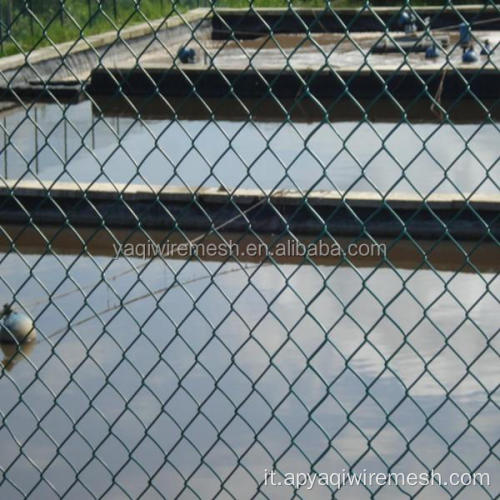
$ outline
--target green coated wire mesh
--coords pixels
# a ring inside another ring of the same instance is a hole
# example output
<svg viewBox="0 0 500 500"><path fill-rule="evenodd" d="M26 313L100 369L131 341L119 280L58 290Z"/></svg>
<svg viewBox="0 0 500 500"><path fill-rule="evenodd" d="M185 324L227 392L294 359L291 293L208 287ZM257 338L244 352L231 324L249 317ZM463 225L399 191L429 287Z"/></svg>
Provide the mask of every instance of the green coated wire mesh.
<svg viewBox="0 0 500 500"><path fill-rule="evenodd" d="M500 139L499 118L500 8L495 4L361 2L353 6L328 1L34 0L0 0L0 297L33 320L37 340L27 343L0 343L4 356L0 380L0 498L496 498L500 497L499 229ZM392 198L413 207L404 217ZM462 60L471 43L475 49L472 63ZM223 197L217 211L206 200Z"/></svg>

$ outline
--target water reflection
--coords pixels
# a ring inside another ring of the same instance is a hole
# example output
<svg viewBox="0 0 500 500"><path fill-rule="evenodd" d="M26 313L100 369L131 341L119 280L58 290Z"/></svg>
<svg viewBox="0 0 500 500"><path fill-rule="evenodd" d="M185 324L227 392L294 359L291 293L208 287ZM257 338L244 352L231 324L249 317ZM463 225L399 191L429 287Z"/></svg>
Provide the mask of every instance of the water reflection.
<svg viewBox="0 0 500 500"><path fill-rule="evenodd" d="M75 106L61 107L54 105L40 106L36 119L37 129L26 119L24 109L6 117L3 156L3 177L30 179L91 182L142 183L216 187L220 186L267 189L313 189L419 193L425 197L431 192L452 193L497 193L500 180L500 168L495 164L498 154L498 129L496 124L488 121L476 124L417 123L387 123L350 121L313 123L283 123L281 119L274 122L178 119L155 119L138 121L134 118L93 116L88 101Z"/></svg>
<svg viewBox="0 0 500 500"><path fill-rule="evenodd" d="M498 491L498 458L492 453L500 431L497 390L500 371L495 345L500 284L495 273L460 273L378 267L267 265L241 267L215 262L153 261L149 267L114 280L112 276L132 268L125 260L106 257L45 256L27 255L24 273L18 255L3 256L3 279L0 294L6 293L6 284L18 291L23 304L34 303L52 292L53 303L32 306L41 341L30 355L31 363L18 363L9 375L0 378L4 426L0 431L3 464L9 469L4 476L27 492L32 488L42 496L45 487L36 468L47 468L43 476L59 494L83 481L96 496L104 493L115 482L135 497L154 488L169 497L188 496L191 488L202 498L212 498L222 487L238 498L250 498L260 486L265 468L286 471L308 471L312 462L316 471L337 472L354 464L356 470L418 471L434 467L443 474L477 468L492 474L491 497ZM271 498L291 498L291 489L260 488ZM347 498L369 496L363 488L345 489ZM0 485L2 496L15 497L11 484L5 480ZM428 499L447 496L444 490L426 488ZM16 460L20 442L32 462ZM95 285L83 293L64 294L76 286ZM147 289L165 291L134 302ZM126 306L99 314L120 300L129 301ZM322 489L302 495L320 498L330 496ZM35 275L24 284L31 266ZM405 487L404 492L415 494L417 489ZM59 328L65 334L50 337ZM93 319L76 325L89 315ZM37 425L41 431L30 437Z"/></svg>

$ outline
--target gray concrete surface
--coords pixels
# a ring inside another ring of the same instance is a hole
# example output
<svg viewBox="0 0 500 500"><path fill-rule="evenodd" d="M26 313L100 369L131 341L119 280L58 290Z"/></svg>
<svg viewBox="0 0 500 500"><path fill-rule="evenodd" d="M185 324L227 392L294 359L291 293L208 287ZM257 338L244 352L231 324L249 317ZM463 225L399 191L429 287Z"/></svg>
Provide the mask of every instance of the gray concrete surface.
<svg viewBox="0 0 500 500"><path fill-rule="evenodd" d="M246 231L250 226L257 232L278 234L290 231L300 234L319 234L326 229L337 235L373 235L379 237L396 237L406 232L415 238L435 238L450 235L464 239L476 239L500 234L500 196L474 195L466 199L460 196L432 194L425 199L409 195L390 194L384 198L374 193L336 193L331 191L302 193L292 190L265 192L258 190L239 189L229 192L215 188L200 188L195 191L182 187L159 187L98 183L72 183L68 182L44 183L37 181L6 181L0 189L0 223L19 223L31 221L46 224L71 224L87 226L132 227L168 228L177 227L183 230L213 230L214 226L229 231Z"/></svg>

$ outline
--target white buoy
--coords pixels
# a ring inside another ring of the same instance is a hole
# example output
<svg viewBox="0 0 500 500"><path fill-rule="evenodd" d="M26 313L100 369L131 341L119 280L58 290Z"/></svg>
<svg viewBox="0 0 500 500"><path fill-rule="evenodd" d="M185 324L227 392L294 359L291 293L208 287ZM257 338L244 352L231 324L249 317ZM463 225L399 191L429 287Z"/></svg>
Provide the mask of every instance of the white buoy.
<svg viewBox="0 0 500 500"><path fill-rule="evenodd" d="M2 320L0 326L0 343L15 343L20 344L33 341L35 339L36 335L32 319L28 316L26 314L14 311L8 304L5 304L1 316Z"/></svg>

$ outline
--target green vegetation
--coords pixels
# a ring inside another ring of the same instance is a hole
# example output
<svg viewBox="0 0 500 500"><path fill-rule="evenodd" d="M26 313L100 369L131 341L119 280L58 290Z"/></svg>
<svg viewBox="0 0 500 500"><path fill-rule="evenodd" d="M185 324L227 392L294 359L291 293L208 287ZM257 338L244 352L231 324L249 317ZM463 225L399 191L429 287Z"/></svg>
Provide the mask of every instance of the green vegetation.
<svg viewBox="0 0 500 500"><path fill-rule="evenodd" d="M27 52L47 45L76 39L105 31L122 29L131 25L185 11L199 6L242 7L283 7L289 5L298 6L323 7L328 4L334 7L356 6L366 3L362 0L241 0L63 0L0 0L0 55L4 56L20 52ZM391 0L371 0L370 5L401 5L403 1ZM411 3L415 5L430 4L443 4L443 0L417 0ZM455 0L455 3L469 3L469 0Z"/></svg>
<svg viewBox="0 0 500 500"><path fill-rule="evenodd" d="M162 0L0 0L0 54L4 56L22 51L27 52L54 43L58 43L102 32L119 29L150 20L164 17L173 13L185 11L204 3L197 0L182 0L178 1Z"/></svg>

